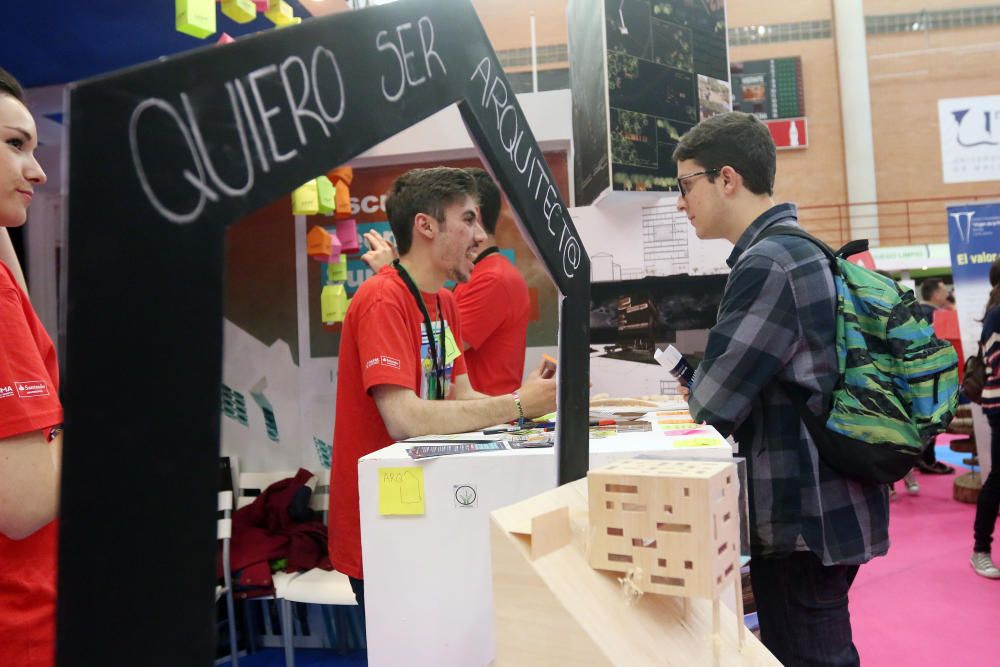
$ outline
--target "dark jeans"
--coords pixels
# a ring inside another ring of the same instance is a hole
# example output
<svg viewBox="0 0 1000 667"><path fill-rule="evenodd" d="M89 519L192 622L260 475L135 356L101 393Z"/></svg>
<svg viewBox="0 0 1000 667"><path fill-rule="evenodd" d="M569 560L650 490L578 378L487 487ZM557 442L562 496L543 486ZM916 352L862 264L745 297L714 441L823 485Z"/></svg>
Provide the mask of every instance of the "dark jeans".
<svg viewBox="0 0 1000 667"><path fill-rule="evenodd" d="M848 606L848 592L858 571L858 565L824 566L819 558L811 552L797 552L783 557L753 557L750 564L751 579L758 616L762 642L785 667L840 667L860 665L859 655L853 643Z"/></svg>
<svg viewBox="0 0 1000 667"><path fill-rule="evenodd" d="M991 545L995 524L1000 508L1000 414L987 415L991 431L991 470L980 491L978 499L974 527L974 534L975 538L974 551L989 553L991 549Z"/></svg>

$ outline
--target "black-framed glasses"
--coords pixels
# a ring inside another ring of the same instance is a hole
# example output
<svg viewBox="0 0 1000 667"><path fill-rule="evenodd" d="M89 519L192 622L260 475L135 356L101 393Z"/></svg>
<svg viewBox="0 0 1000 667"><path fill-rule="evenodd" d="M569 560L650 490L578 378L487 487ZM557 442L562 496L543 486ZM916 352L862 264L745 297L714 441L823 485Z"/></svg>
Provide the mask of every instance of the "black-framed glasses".
<svg viewBox="0 0 1000 667"><path fill-rule="evenodd" d="M703 175L716 175L721 171L717 167L716 169L712 169L696 172L677 178L677 183L681 196L685 198L688 193L688 189L684 186L684 181Z"/></svg>

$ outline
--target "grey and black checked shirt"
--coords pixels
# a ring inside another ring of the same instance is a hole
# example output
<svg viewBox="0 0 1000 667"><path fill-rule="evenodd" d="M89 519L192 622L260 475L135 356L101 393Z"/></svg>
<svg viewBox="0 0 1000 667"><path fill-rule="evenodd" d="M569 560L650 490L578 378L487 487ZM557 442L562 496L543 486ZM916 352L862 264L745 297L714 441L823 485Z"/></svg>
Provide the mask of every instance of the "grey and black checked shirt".
<svg viewBox="0 0 1000 667"><path fill-rule="evenodd" d="M795 205L783 203L765 212L743 232L727 262L732 269L719 310L717 324L710 330L705 357L696 372L689 403L692 417L715 426L723 434L733 434L748 465L752 555L759 556L778 555L796 551L812 551L826 564L860 564L888 551L888 500L886 485L870 485L848 480L823 463L787 391L806 394L811 411L822 416L838 377L835 343L835 290L829 261L817 246L805 239L789 236L771 237L749 247L759 232L774 225L798 226Z"/></svg>

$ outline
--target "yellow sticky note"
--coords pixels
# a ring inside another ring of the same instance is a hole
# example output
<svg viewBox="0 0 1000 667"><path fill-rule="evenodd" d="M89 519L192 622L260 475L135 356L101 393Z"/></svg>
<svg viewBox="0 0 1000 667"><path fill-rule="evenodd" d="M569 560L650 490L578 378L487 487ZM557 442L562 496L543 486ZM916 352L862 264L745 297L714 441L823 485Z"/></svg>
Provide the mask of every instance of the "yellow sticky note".
<svg viewBox="0 0 1000 667"><path fill-rule="evenodd" d="M719 440L713 437L699 436L695 436L693 437L683 437L671 440L671 444L676 447L681 448L690 448L710 446L714 446L719 444Z"/></svg>
<svg viewBox="0 0 1000 667"><path fill-rule="evenodd" d="M457 343L450 327L447 327L445 334L445 354L446 364L450 364L461 355L461 351L458 348Z"/></svg>
<svg viewBox="0 0 1000 667"><path fill-rule="evenodd" d="M254 3L250 0L223 0L221 6L222 13L237 23L247 23L253 21L256 17L257 9Z"/></svg>
<svg viewBox="0 0 1000 667"><path fill-rule="evenodd" d="M175 0L176 30L194 37L203 38L216 32L216 5L215 0Z"/></svg>
<svg viewBox="0 0 1000 667"><path fill-rule="evenodd" d="M318 213L319 209L319 203L317 183L314 178L296 189L292 192L292 211L293 215L313 215Z"/></svg>
<svg viewBox="0 0 1000 667"><path fill-rule="evenodd" d="M268 9L264 12L267 19L279 27L295 24L299 22L295 20L293 8L288 3L283 0L269 0Z"/></svg>
<svg viewBox="0 0 1000 667"><path fill-rule="evenodd" d="M343 321L348 307L348 299L343 284L336 283L323 286L321 293L321 319L324 324L333 324Z"/></svg>
<svg viewBox="0 0 1000 667"><path fill-rule="evenodd" d="M423 469L419 467L403 467L399 468L378 468L379 515L423 515L425 511Z"/></svg>

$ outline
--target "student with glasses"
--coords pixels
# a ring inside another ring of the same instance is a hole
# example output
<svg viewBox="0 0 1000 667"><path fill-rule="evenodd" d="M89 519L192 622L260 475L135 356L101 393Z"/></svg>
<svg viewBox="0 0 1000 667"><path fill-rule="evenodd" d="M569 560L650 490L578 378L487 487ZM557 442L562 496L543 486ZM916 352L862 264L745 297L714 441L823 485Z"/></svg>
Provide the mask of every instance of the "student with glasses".
<svg viewBox="0 0 1000 667"><path fill-rule="evenodd" d="M682 137L674 153L680 192L677 208L685 212L699 239L727 239L735 246L727 261L731 272L705 352L688 395L691 417L735 438L748 466L751 548L751 576L763 643L784 665L858 666L859 657L852 640L847 594L861 564L888 551L888 501L885 484L863 484L846 478L823 463L791 395L805 396L808 409L820 417L839 378L835 347L836 296L830 263L816 244L795 236L770 236L755 244L758 235L777 226L798 228L796 206L772 200L776 165L775 146L767 128L752 115L732 112L706 119Z"/></svg>

